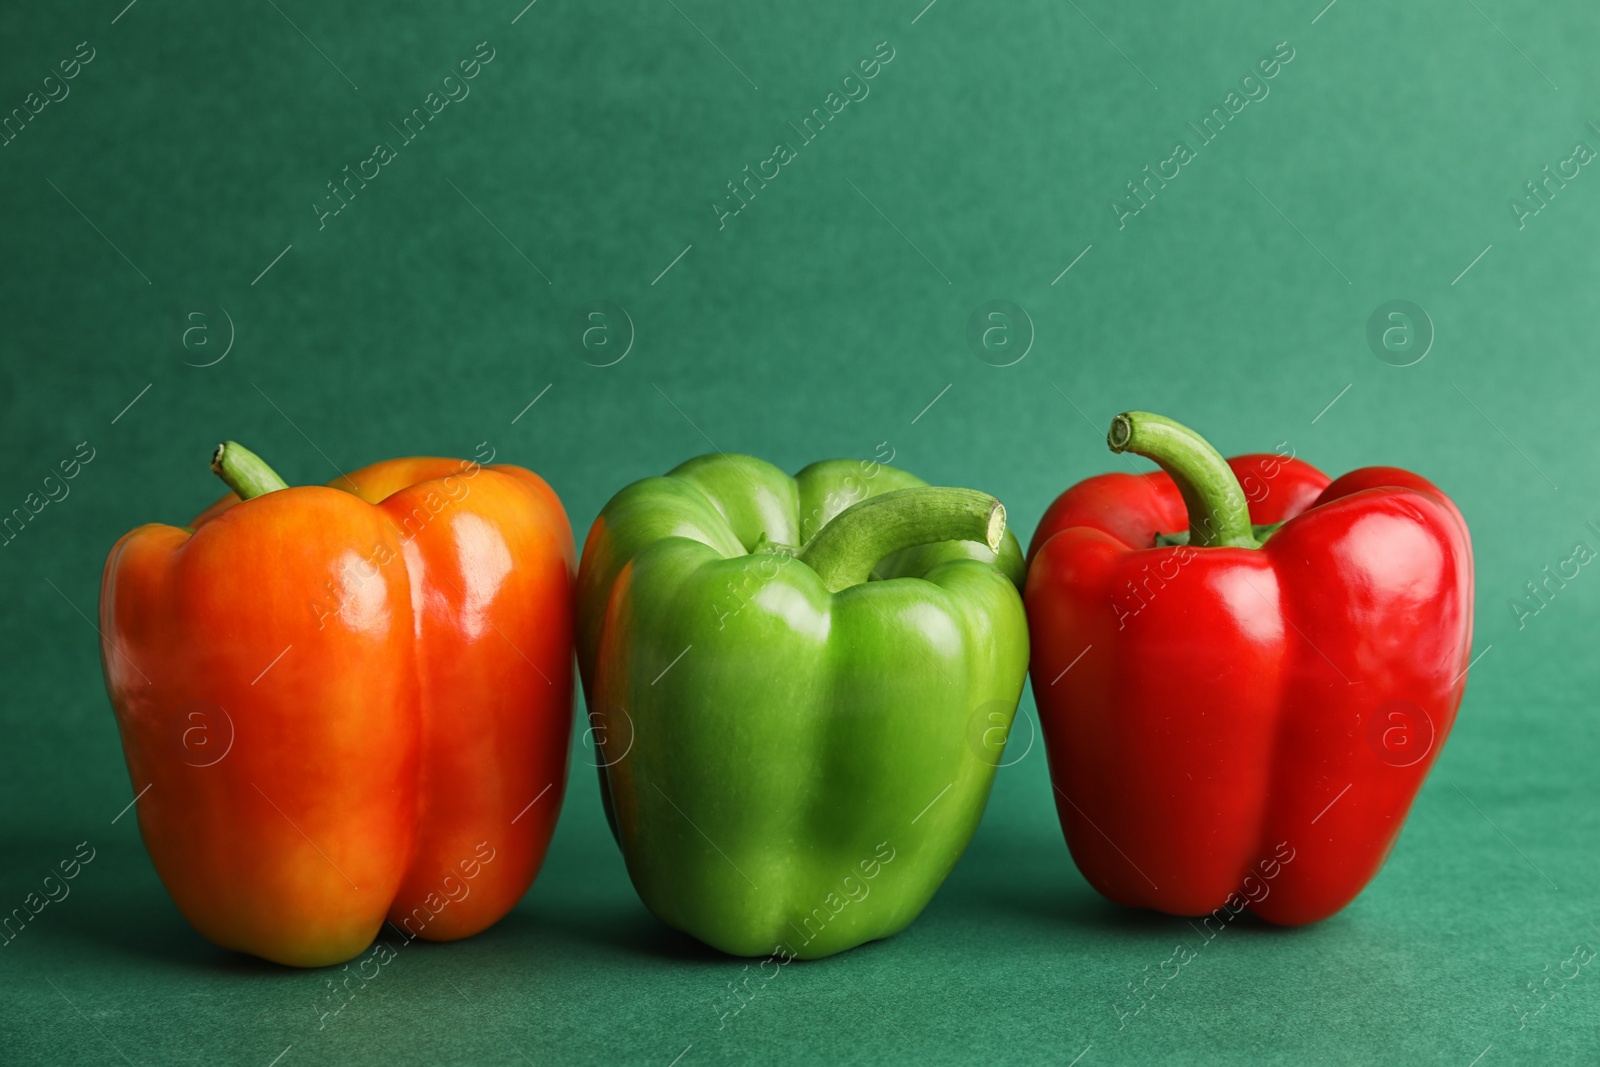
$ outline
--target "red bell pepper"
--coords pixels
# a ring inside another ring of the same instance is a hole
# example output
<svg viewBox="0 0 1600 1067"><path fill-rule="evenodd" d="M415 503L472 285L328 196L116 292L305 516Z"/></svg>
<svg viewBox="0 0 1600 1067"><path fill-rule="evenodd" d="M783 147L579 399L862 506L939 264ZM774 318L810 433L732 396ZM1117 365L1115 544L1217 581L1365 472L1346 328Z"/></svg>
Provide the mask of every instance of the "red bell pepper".
<svg viewBox="0 0 1600 1067"><path fill-rule="evenodd" d="M1032 644L1032 676L1061 823L1073 858L1091 885L1114 902L1181 915L1207 914L1244 893L1259 917L1279 925L1318 922L1346 906L1379 871L1453 722L1463 692L1471 642L1473 565L1467 526L1454 505L1425 478L1390 467L1362 468L1333 481L1294 457L1255 455L1225 460L1193 431L1162 417L1131 411L1115 418L1108 440L1113 451L1141 454L1164 468L1144 475L1113 473L1087 479L1063 493L1048 510L1031 544L1025 594ZM1262 862L1273 867L1271 884L1250 876Z"/></svg>

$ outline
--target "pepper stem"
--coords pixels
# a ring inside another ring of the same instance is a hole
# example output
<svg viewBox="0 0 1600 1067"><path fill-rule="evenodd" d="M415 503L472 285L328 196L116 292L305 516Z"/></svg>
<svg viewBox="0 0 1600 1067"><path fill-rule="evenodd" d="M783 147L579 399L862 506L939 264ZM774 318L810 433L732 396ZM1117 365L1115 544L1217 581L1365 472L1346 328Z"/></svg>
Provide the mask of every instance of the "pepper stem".
<svg viewBox="0 0 1600 1067"><path fill-rule="evenodd" d="M867 581L875 565L893 553L916 545L961 540L979 541L998 552L1006 527L1005 509L996 498L974 490L942 487L919 487L895 491L857 502L833 518L800 553L799 560L815 571L832 594Z"/></svg>
<svg viewBox="0 0 1600 1067"><path fill-rule="evenodd" d="M287 483L258 455L234 441L226 441L217 446L210 463L210 469L244 501L278 490L288 488Z"/></svg>
<svg viewBox="0 0 1600 1067"><path fill-rule="evenodd" d="M1146 412L1133 411L1120 414L1113 419L1107 440L1112 452L1131 452L1155 461L1177 484L1187 508L1190 546L1260 548L1260 541L1254 536L1247 502L1239 482L1223 457L1197 433L1176 421Z"/></svg>

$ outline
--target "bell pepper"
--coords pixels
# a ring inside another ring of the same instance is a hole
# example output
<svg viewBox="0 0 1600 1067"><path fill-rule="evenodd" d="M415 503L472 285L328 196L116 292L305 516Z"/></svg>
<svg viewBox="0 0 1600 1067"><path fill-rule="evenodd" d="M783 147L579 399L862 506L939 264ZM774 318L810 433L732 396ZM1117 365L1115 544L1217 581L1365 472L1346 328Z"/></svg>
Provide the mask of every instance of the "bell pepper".
<svg viewBox="0 0 1600 1067"><path fill-rule="evenodd" d="M1108 473L1080 482L1055 500L1031 541L1025 594L1034 653L1032 675L1058 811L1072 856L1090 885L1116 903L1191 917L1244 903L1268 922L1290 925L1318 922L1347 906L1379 871L1454 720L1465 685L1472 631L1473 561L1466 523L1445 494L1417 474L1387 467L1365 467L1333 480L1295 457L1252 455L1226 461L1192 430L1154 414L1130 412L1115 417L1108 440L1112 450L1146 456L1163 469L1147 474Z"/></svg>
<svg viewBox="0 0 1600 1067"><path fill-rule="evenodd" d="M446 941L479 932L506 914L527 890L542 863L564 792L572 706L571 595L575 558L570 528L558 498L541 478L519 467L432 458L398 459L363 468L329 486L289 487L256 456L231 441L219 447L212 467L234 491L186 528L150 523L125 534L108 555L101 593L102 662L136 798L140 831L157 872L184 917L213 943L285 964L317 967L350 959L370 944L386 918L407 937Z"/></svg>
<svg viewBox="0 0 1600 1067"><path fill-rule="evenodd" d="M666 923L732 955L820 957L894 934L914 920L950 871L978 825L1025 678L1028 644L1020 594L1022 555L997 500L972 490L933 487L892 466L839 460L818 462L792 476L748 455L710 455L625 487L609 501L587 536L578 578L578 649L605 804L634 886L648 909Z"/></svg>

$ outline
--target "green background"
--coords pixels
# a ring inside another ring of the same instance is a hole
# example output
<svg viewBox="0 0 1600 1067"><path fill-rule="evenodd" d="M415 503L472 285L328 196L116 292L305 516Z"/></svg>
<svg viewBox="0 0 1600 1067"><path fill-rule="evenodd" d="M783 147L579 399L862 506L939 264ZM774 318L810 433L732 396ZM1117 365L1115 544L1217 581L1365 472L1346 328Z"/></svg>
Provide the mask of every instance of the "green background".
<svg viewBox="0 0 1600 1067"><path fill-rule="evenodd" d="M1600 178L1583 169L1521 228L1507 201L1583 141L1600 146L1600 15L1578 2L1520 11L1503 0L1146 5L899 0L892 4L575 3L345 4L76 1L0 12L0 109L16 108L85 39L96 56L0 155L6 265L0 290L0 510L15 508L84 440L96 457L0 554L7 608L0 620L0 909L12 909L85 839L97 857L0 955L0 1061L23 1063L396 1063L1071 1062L1593 1062L1600 1042L1600 976L1585 971L1547 1000L1530 993L1582 944L1598 945L1593 634L1600 589L1588 566L1520 624L1508 601L1597 535L1595 304ZM1241 919L1125 1026L1114 1009L1193 932L1184 921L1115 909L1075 873L1056 822L1030 695L971 850L920 920L899 937L811 965L794 964L721 1030L717 1014L743 967L659 926L635 899L581 751L545 872L513 915L470 942L409 947L341 1014L316 1027L324 979L216 951L190 930L162 892L124 807L133 798L99 675L93 618L103 556L119 534L142 521L184 521L218 493L205 459L223 436L249 442L293 483L398 454L471 455L480 441L549 478L581 534L613 490L713 448L754 453L792 470L818 457L872 457L882 444L921 477L995 492L1025 538L1052 497L1083 476L1122 465L1102 444L1110 415L1135 406L1180 417L1228 452L1286 448L1332 472L1379 462L1423 471L1455 497L1472 526L1478 558L1477 661L1457 726L1386 868L1352 907L1316 928L1282 931ZM1283 40L1295 59L1123 229L1109 204ZM324 229L311 207L483 40L494 61ZM883 40L894 61L724 229L711 207ZM1422 361L1397 368L1367 344L1368 316L1397 298L1422 306L1438 335ZM968 320L992 299L1020 305L1032 328L1014 321L1010 348L972 348Z"/></svg>

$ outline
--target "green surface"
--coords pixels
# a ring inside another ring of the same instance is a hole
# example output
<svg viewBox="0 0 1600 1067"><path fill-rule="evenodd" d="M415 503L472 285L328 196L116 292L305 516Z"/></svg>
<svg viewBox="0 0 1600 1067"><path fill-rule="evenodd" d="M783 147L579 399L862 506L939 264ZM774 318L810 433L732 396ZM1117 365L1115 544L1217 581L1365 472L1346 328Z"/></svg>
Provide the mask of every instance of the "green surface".
<svg viewBox="0 0 1600 1067"><path fill-rule="evenodd" d="M0 1060L9 1063L479 1063L1008 1062L1593 1063L1600 1041L1600 974L1581 970L1538 1015L1530 988L1600 937L1595 769L1600 458L1589 434L1597 393L1594 285L1600 182L1574 145L1600 146L1600 15L1578 2L1519 9L1500 0L1186 5L903 3L882 6L673 3L338 4L71 3L0 12L0 107L19 107L87 39L95 56L0 154L7 265L0 288L0 508L56 494L0 553L7 609L1 617L0 908L18 907L85 840L96 857L0 954ZM262 451L290 482L317 482L394 453L474 454L480 441L544 474L563 496L580 534L616 488L713 448L757 454L790 471L823 456L888 459L931 480L994 492L1024 535L1056 492L1093 471L1149 466L1104 450L1109 416L1131 407L1170 413L1228 452L1287 448L1333 473L1371 462L1416 468L1453 494L1471 524L1478 552L1479 652L1457 727L1385 871L1346 912L1316 928L1284 932L1242 920L1204 949L1186 922L1120 911L1096 898L1073 869L1056 822L1030 698L974 844L920 920L896 938L813 964L795 963L719 1030L744 964L707 951L651 920L631 891L582 752L544 874L512 917L468 943L410 946L319 1031L326 974L288 971L215 951L189 930L160 889L124 807L133 798L100 682L93 615L104 552L140 521L184 521L218 494L207 458L225 437ZM735 216L726 182L762 164L883 40L894 59ZM1295 57L1188 163L1172 150L1283 39ZM1373 311L1396 299L1425 307L1438 337L1415 365L1400 323L1381 361L1367 341ZM409 144L395 130L483 40L494 58ZM326 183L370 159L380 139L399 146L366 188L318 229ZM1026 308L1036 337L974 351L990 300ZM1120 1028L1117 1008L1186 940L1199 957ZM1146 165L1179 171L1121 230L1109 204ZM1523 187L1547 166L1574 174L1535 215ZM64 486L44 478L74 456L93 456ZM1512 611L1531 580L1551 591Z"/></svg>

